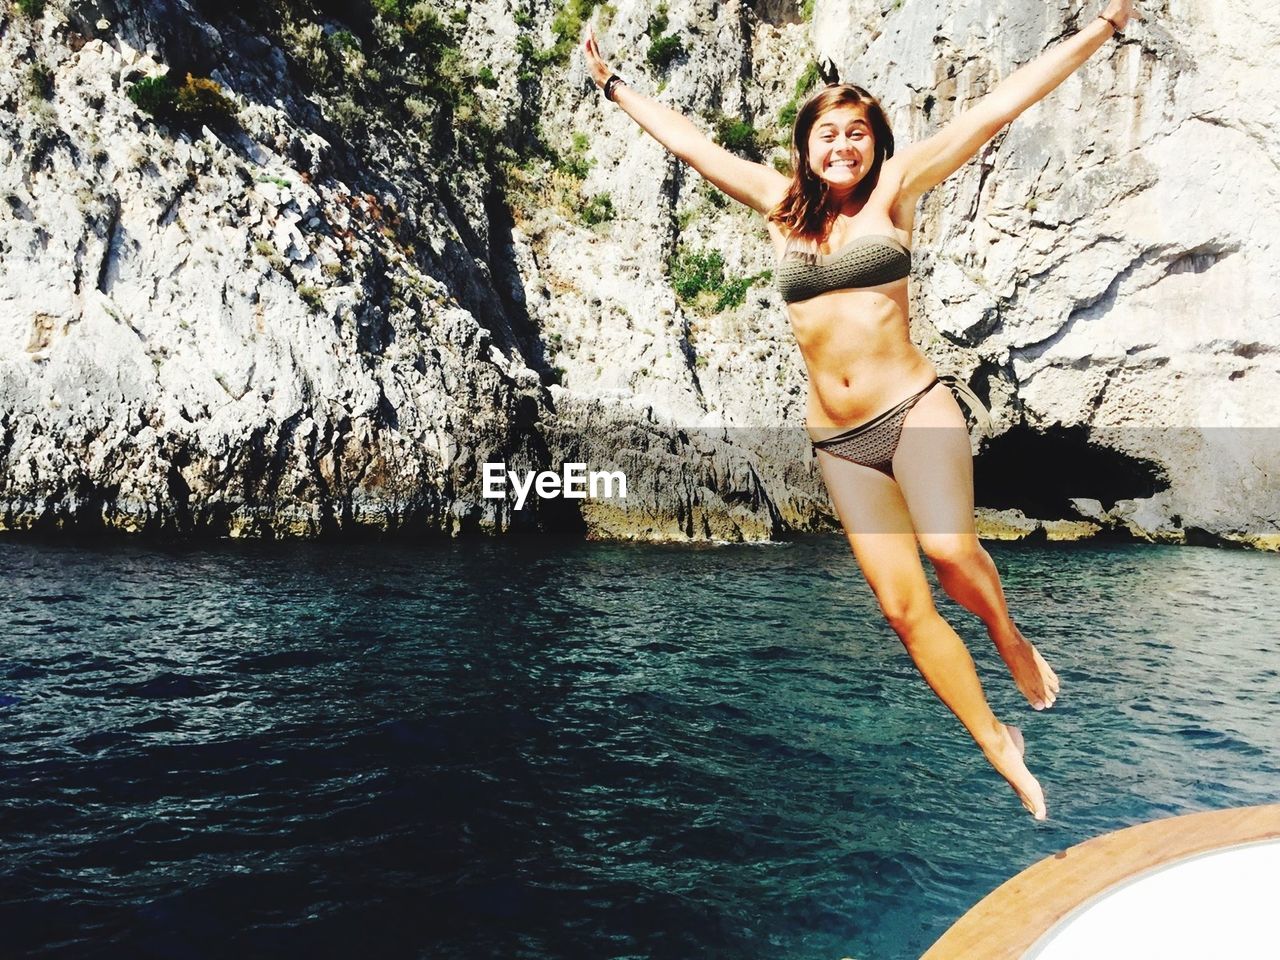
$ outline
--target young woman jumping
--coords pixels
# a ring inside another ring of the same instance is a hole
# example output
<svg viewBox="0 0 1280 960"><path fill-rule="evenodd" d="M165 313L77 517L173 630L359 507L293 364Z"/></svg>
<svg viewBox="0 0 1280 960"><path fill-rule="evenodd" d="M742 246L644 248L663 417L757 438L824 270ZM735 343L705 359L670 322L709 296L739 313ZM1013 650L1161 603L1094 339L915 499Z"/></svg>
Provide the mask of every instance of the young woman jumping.
<svg viewBox="0 0 1280 960"><path fill-rule="evenodd" d="M1035 818L1048 816L1043 790L1025 765L1021 731L996 719L986 700L972 659L960 638L936 610L918 551L923 548L947 594L982 620L1020 690L1037 710L1055 703L1059 679L1010 618L996 567L978 539L974 522L971 450L964 414L926 356L910 339L908 284L916 209L920 198L967 162L1006 125L1048 94L1127 24L1134 13L1132 0L1114 0L1081 30L1021 68L932 136L898 151L881 106L866 90L851 84L832 84L810 96L797 113L792 138L792 177L736 156L713 143L683 116L632 89L606 67L592 32L583 47L594 82L650 135L720 190L764 216L778 259L777 280L809 374L806 422L825 483L854 554L886 617L930 687L957 717Z"/></svg>

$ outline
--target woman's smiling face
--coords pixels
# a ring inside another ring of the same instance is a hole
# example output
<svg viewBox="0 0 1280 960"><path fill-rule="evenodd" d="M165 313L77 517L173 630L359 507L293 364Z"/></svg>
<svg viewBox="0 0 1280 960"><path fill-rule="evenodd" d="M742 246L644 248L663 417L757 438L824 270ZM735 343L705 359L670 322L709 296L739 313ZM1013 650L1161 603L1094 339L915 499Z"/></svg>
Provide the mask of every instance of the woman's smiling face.
<svg viewBox="0 0 1280 960"><path fill-rule="evenodd" d="M810 130L807 142L810 168L814 175L826 182L835 193L844 193L857 185L872 167L875 159L875 143L871 127L866 117L866 108L860 104L834 108L822 114Z"/></svg>

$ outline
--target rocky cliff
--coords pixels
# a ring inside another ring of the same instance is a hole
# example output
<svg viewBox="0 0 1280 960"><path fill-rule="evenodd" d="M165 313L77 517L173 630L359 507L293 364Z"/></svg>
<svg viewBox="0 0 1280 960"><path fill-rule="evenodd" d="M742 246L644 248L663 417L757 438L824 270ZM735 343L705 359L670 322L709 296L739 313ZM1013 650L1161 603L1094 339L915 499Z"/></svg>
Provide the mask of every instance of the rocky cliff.
<svg viewBox="0 0 1280 960"><path fill-rule="evenodd" d="M963 2L555 2L189 3L179 0L21 1L0 14L0 525L250 537L555 530L601 537L756 540L830 525L829 507L802 434L803 370L769 277L771 251L759 219L724 202L594 92L574 48L584 17L594 17L614 68L744 154L782 164L787 112L823 70L880 92L902 143L923 136L1079 22L1073 5ZM1280 346L1267 262L1277 225L1275 102L1267 93L1277 14L1214 12L1171 1L1094 60L923 203L913 290L920 340L943 369L963 375L991 402L997 426L978 463L991 533L1069 535L1103 529L1168 541L1280 542L1273 486L1280 459L1274 430ZM627 470L627 500L533 500L524 510L481 496L481 465L494 460L524 471L575 461Z"/></svg>

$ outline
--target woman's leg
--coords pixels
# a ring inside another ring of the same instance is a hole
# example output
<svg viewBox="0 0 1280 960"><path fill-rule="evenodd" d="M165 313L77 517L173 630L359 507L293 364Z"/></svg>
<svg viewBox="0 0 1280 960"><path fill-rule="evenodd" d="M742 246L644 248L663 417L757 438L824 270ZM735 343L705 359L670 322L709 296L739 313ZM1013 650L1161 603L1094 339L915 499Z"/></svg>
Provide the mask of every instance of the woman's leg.
<svg viewBox="0 0 1280 960"><path fill-rule="evenodd" d="M908 416L892 466L922 546L947 594L982 620L1020 690L1037 710L1053 705L1059 688L1059 679L1032 644L1025 639L1011 619L994 562L978 540L974 520L972 462L968 431L964 416L950 391L940 384L919 401Z"/></svg>
<svg viewBox="0 0 1280 960"><path fill-rule="evenodd" d="M919 555L910 515L897 483L882 473L819 451L818 459L826 484L855 556L886 617L930 687L963 724L999 773L1008 781L1029 811L1040 820L1047 814L1042 789L1023 763L1021 734L997 721L985 699L973 661L960 638L937 612Z"/></svg>

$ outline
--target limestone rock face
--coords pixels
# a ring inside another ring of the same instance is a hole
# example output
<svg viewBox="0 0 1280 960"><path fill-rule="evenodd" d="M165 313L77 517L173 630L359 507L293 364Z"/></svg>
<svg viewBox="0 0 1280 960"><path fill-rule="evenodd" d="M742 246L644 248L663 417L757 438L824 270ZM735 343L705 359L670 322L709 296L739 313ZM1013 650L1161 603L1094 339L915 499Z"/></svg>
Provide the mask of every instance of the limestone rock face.
<svg viewBox="0 0 1280 960"><path fill-rule="evenodd" d="M157 21L124 5L88 39L53 10L37 23L7 22L0 43L0 60L19 65L0 74L0 345L0 499L6 528L58 525L254 536L312 536L343 529L495 529L496 504L457 496L475 478L477 449L522 446L541 388L536 374L497 351L493 335L403 248L399 193L336 173L331 144L303 126L309 116L278 52L252 37L217 37L226 46L214 75L230 93L246 89L237 132L177 131L145 118L123 94L129 82L166 72L159 50L135 48ZM413 239L453 257L447 217L419 219ZM35 68L52 74L47 99L23 88ZM214 31L189 9L187 24Z"/></svg>
<svg viewBox="0 0 1280 960"><path fill-rule="evenodd" d="M498 1L419 4L408 26L369 16L352 23L293 12L272 27L220 5L168 0L72 0L33 20L0 11L0 479L0 525L250 536L558 530L594 537L709 540L769 539L832 525L830 507L803 435L805 372L770 277L772 251L759 216L727 203L593 89L578 54L552 56L561 4L538 0L517 17ZM1011 525L1071 537L1102 529L1163 541L1280 543L1275 487L1280 464L1280 344L1271 246L1280 235L1277 126L1270 67L1280 16L1269 8L1212 11L1170 0L1032 109L922 203L915 234L914 331L941 371L962 374L991 404L997 432L979 461L1001 482L979 483L979 502L1034 518ZM879 94L903 144L926 136L1078 24L1069 6L1013 2L814 3L733 3L669 0L664 24L654 4L619 0L596 14L600 43L616 72L712 133L729 116L756 128L744 147L766 164L786 157L780 116L811 60ZM475 79L464 106L424 81L421 96L378 103L374 51L407 29L453 31L445 66ZM498 501L482 496L482 464L496 460L518 470L556 470L566 461L626 468L627 499ZM185 126L147 117L126 94L144 76L208 75L236 105L233 123ZM714 251L724 266L717 290L678 294L672 273ZM683 47L665 66L649 57L664 35ZM361 77L358 108L334 76Z"/></svg>

